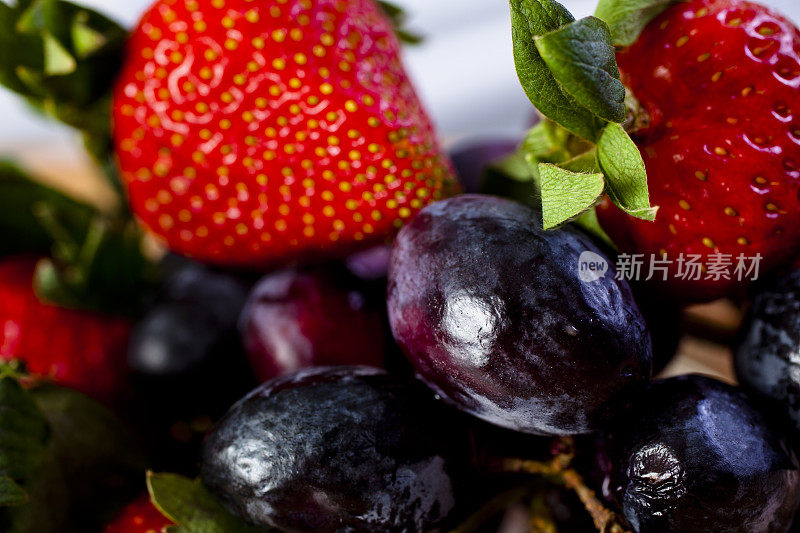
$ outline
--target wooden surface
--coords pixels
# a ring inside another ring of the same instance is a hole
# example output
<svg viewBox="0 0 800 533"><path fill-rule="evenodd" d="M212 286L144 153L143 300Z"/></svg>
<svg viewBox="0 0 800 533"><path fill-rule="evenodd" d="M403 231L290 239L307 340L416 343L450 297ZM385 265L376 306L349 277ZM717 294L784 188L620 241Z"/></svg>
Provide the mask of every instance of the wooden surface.
<svg viewBox="0 0 800 533"><path fill-rule="evenodd" d="M690 334L685 336L680 345L678 354L661 375L669 376L695 372L711 375L730 382L735 382L732 366L730 347L726 346L726 341L734 336L741 319L739 310L729 302L722 301L694 307L687 310ZM0 157L10 157L47 183L57 186L77 197L105 208L113 205L116 197L105 179L82 149L79 139L75 139L73 143L65 142L37 147L26 145L5 145L0 148Z"/></svg>

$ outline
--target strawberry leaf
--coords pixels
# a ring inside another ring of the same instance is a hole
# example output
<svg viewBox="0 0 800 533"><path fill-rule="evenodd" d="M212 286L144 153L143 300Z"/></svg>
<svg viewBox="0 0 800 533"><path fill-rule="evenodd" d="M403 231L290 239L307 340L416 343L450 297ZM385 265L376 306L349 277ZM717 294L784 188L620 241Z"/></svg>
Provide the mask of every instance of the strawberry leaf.
<svg viewBox="0 0 800 533"><path fill-rule="evenodd" d="M558 226L576 217L592 207L600 200L604 189L604 175L599 173L585 174L571 172L551 164L541 163L538 166L542 196L542 212L544 229L550 229Z"/></svg>
<svg viewBox="0 0 800 533"><path fill-rule="evenodd" d="M11 478L4 476L0 476L0 507L19 506L27 502L28 496L23 488Z"/></svg>
<svg viewBox="0 0 800 533"><path fill-rule="evenodd" d="M596 208L591 208L574 219L573 223L600 241L604 243L613 250L618 250L615 244L602 227L598 219Z"/></svg>
<svg viewBox="0 0 800 533"><path fill-rule="evenodd" d="M169 533L254 533L267 530L249 526L226 510L206 488L199 479L193 480L176 474L147 472L147 485L153 504L168 518L177 525L168 528Z"/></svg>
<svg viewBox="0 0 800 533"><path fill-rule="evenodd" d="M550 120L544 119L529 131L521 146L522 153L527 157L532 157L538 162L544 162L559 164L573 158L575 154L582 154L592 149L592 144L584 140Z"/></svg>
<svg viewBox="0 0 800 533"><path fill-rule="evenodd" d="M544 35L535 37L535 44L542 58L563 90L574 98L577 103L586 108L599 117L612 122L621 122L625 117L625 89L621 81L609 30L606 23L596 17L587 17L570 23Z"/></svg>
<svg viewBox="0 0 800 533"><path fill-rule="evenodd" d="M85 232L96 212L92 207L74 200L55 190L33 180L18 167L12 163L0 160L0 233L3 237L0 241L0 256L10 254L24 252L34 252L45 253L51 250L55 242L53 236L41 225L36 213L46 206L57 213L61 224L69 234L79 235Z"/></svg>
<svg viewBox="0 0 800 533"><path fill-rule="evenodd" d="M378 0L377 3L386 16L391 20L396 34L398 38L402 43L414 45L421 43L424 39L423 37L406 29L407 18L407 14L402 8L391 2L383 0Z"/></svg>
<svg viewBox="0 0 800 533"><path fill-rule="evenodd" d="M21 506L6 509L4 518L10 522L10 527L1 530L17 532L48 531L100 531L102 525L114 514L116 509L140 492L144 458L137 446L136 440L108 410L74 390L43 382L26 390L46 419L49 430L49 436L42 462L35 472L23 485L29 496L27 503Z"/></svg>
<svg viewBox="0 0 800 533"><path fill-rule="evenodd" d="M607 22L615 45L628 46L634 43L648 23L676 0L600 0L594 15Z"/></svg>
<svg viewBox="0 0 800 533"><path fill-rule="evenodd" d="M574 21L574 17L560 4L551 0L510 0L514 58L518 76L526 94L533 104L542 114L574 133L586 139L594 140L602 127L602 122L590 111L581 105L569 94L562 89L536 47L535 39Z"/></svg>
<svg viewBox="0 0 800 533"><path fill-rule="evenodd" d="M657 208L650 205L646 169L639 150L620 124L610 123L603 131L598 141L597 148L597 160L606 177L606 190L609 196L616 205L632 216L650 221L655 219Z"/></svg>
<svg viewBox="0 0 800 533"><path fill-rule="evenodd" d="M122 313L134 313L142 302L158 274L156 265L141 250L142 233L135 222L124 218L107 216L93 207L70 198L60 192L37 182L11 163L0 161L0 233L4 234L0 242L0 255L25 252L50 253L52 258L41 262L37 271L37 292L49 301L66 306Z"/></svg>
<svg viewBox="0 0 800 533"><path fill-rule="evenodd" d="M81 131L91 152L101 163L105 163L111 153L110 114L111 89L122 62L123 49L127 35L126 30L114 21L96 12L62 0L12 1L11 5L0 0L0 84L25 98L28 103L45 114Z"/></svg>
<svg viewBox="0 0 800 533"><path fill-rule="evenodd" d="M49 427L43 414L31 396L12 375L4 375L0 380L0 507L17 506L24 504L29 499L23 485L36 473L44 458L46 445L49 437Z"/></svg>

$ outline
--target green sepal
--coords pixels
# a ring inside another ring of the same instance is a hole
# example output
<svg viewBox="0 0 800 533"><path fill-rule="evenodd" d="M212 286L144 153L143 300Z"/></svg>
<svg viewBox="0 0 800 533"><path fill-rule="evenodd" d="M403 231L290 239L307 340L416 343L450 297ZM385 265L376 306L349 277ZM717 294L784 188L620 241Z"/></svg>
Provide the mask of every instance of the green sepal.
<svg viewBox="0 0 800 533"><path fill-rule="evenodd" d="M122 26L97 12L62 0L36 0L23 2L18 0L13 6L0 1L0 84L21 96L35 109L82 132L93 155L101 162L110 156L111 139L110 126L111 90L122 61L127 32Z"/></svg>
<svg viewBox="0 0 800 533"><path fill-rule="evenodd" d="M637 218L650 221L654 220L658 208L650 205L646 171L644 162L638 149L628 134L619 124L609 123L602 133L597 145L597 160L606 178L606 191L613 202L627 213Z"/></svg>
<svg viewBox="0 0 800 533"><path fill-rule="evenodd" d="M621 122L625 117L625 88L622 84L609 29L606 23L596 17L587 17L568 24L534 39L537 50L557 82L579 105L589 110L602 119L613 122Z"/></svg>
<svg viewBox="0 0 800 533"><path fill-rule="evenodd" d="M603 125L601 120L562 89L536 47L536 37L544 35L574 21L574 17L559 3L551 0L510 0L511 13L513 52L518 76L525 93L539 112L574 133L588 140L595 140Z"/></svg>
<svg viewBox="0 0 800 533"><path fill-rule="evenodd" d="M77 61L61 44L49 31L44 30L42 33L44 48L44 65L43 74L46 76L55 76L66 75L74 72L77 67Z"/></svg>
<svg viewBox="0 0 800 533"><path fill-rule="evenodd" d="M544 162L556 164L560 164L572 158L577 154L581 154L591 150L593 145L552 121L544 117L538 124L529 130L520 148L524 156L533 158L538 162Z"/></svg>
<svg viewBox="0 0 800 533"><path fill-rule="evenodd" d="M616 245L602 227L597 216L597 208L593 207L581 214L571 222L606 245L612 250L617 250Z"/></svg>
<svg viewBox="0 0 800 533"><path fill-rule="evenodd" d="M42 209L39 214L41 224L47 227L57 238L51 257L41 260L37 266L35 277L35 286L38 294L42 299L67 307L131 315L138 313L158 279L158 266L146 256L142 248L142 232L133 220L113 220L100 216L93 218L81 240L73 240L62 231L54 214Z"/></svg>
<svg viewBox="0 0 800 533"><path fill-rule="evenodd" d="M25 490L15 481L9 477L5 476L0 476L0 507L10 507L24 505L28 500L28 496Z"/></svg>
<svg viewBox="0 0 800 533"><path fill-rule="evenodd" d="M147 472L147 484L151 499L156 508L176 525L168 527L168 533L250 533L272 531L268 529L251 527L225 509L215 497L206 488L199 479L192 479L176 474Z"/></svg>
<svg viewBox="0 0 800 533"><path fill-rule="evenodd" d="M595 12L595 16L605 21L609 26L613 43L620 46L628 46L634 43L649 22L677 0L600 0Z"/></svg>
<svg viewBox="0 0 800 533"><path fill-rule="evenodd" d="M44 415L28 392L23 388L15 377L3 374L0 378L0 507L18 506L27 502L28 494L24 487L29 480L35 475L43 461L48 440L50 435L48 425Z"/></svg>
<svg viewBox="0 0 800 533"><path fill-rule="evenodd" d="M25 533L59 531L81 532L100 531L120 507L140 493L145 460L136 440L110 411L82 394L70 389L47 382L41 382L26 390L46 419L49 435L43 459L35 474L23 485L29 496L27 503L3 510L0 530L12 533Z"/></svg>
<svg viewBox="0 0 800 533"><path fill-rule="evenodd" d="M539 210L541 201L538 184L538 173L531 168L522 152L518 150L499 160L493 162L486 167L480 192L487 194L509 198Z"/></svg>
<svg viewBox="0 0 800 533"><path fill-rule="evenodd" d="M134 314L147 296L148 289L157 282L158 269L155 263L146 256L141 248L142 232L135 222L125 217L109 216L93 207L75 200L34 180L13 164L0 161L0 233L4 235L0 242L0 255L30 252L51 256L38 265L36 279L37 292L45 300L69 307L82 308L115 313Z"/></svg>
<svg viewBox="0 0 800 533"><path fill-rule="evenodd" d="M551 164L541 163L538 166L542 196L542 213L544 229L550 229L561 225L577 217L598 203L602 197L605 185L603 175L599 173L585 174L571 172Z"/></svg>
<svg viewBox="0 0 800 533"><path fill-rule="evenodd" d="M377 0L378 5L384 13L391 21L393 25L395 33L400 41L405 44L416 45L422 43L424 38L420 35L408 30L405 26L407 22L407 14L403 9L394 3L383 0Z"/></svg>
<svg viewBox="0 0 800 533"><path fill-rule="evenodd" d="M0 256L25 252L48 253L55 243L52 234L42 226L36 213L46 206L56 213L62 227L71 235L79 235L85 232L96 213L94 208L68 197L62 193L33 180L17 166L10 162L0 160L0 234L4 235L0 241Z"/></svg>

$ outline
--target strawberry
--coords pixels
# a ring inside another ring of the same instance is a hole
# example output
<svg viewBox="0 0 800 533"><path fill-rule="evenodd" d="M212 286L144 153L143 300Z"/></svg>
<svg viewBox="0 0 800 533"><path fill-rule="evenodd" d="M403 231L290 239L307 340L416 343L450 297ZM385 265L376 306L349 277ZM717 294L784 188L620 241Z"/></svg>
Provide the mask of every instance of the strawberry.
<svg viewBox="0 0 800 533"><path fill-rule="evenodd" d="M125 507L111 523L106 526L105 533L163 533L169 525L173 523L161 513L152 503L149 495L145 494L132 502Z"/></svg>
<svg viewBox="0 0 800 533"><path fill-rule="evenodd" d="M660 207L655 223L637 220L606 204L598 210L599 221L624 252L671 258L673 269L665 288L686 300L701 300L722 296L742 285L734 275L731 280L685 280L676 278L679 255L700 254L702 264L716 261L712 255L739 257L763 257L760 267L761 274L793 258L800 244L800 32L789 21L762 5L736 0L692 0L671 6L648 25L635 43L616 54L623 81L647 115L646 123L632 135L645 161L652 204Z"/></svg>
<svg viewBox="0 0 800 533"><path fill-rule="evenodd" d="M450 163L440 151L431 125L403 69L391 23L373 0L158 0L144 16L128 44L127 58L114 95L114 138L119 164L134 214L172 250L208 262L235 267L258 267L319 254L339 255L387 238L426 204L446 194L454 183Z"/></svg>
<svg viewBox="0 0 800 533"><path fill-rule="evenodd" d="M126 372L125 350L131 326L128 319L53 306L40 301L33 290L33 277L37 261L36 257L16 256L0 260L0 360L22 360L32 374L53 379L57 382L107 402L116 398L125 382Z"/></svg>

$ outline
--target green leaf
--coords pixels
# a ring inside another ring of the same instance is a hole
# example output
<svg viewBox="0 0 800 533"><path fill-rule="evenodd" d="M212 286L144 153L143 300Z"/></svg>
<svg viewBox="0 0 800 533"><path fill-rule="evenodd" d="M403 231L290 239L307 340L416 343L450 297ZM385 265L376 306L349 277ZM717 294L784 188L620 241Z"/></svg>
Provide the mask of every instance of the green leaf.
<svg viewBox="0 0 800 533"><path fill-rule="evenodd" d="M25 98L30 105L46 114L79 130L89 139L94 155L100 160L108 159L110 152L110 97L116 74L121 67L127 32L122 26L98 13L62 0L21 1L13 8L0 1L0 83Z"/></svg>
<svg viewBox="0 0 800 533"><path fill-rule="evenodd" d="M594 15L607 22L615 45L626 46L633 44L649 22L677 0L600 0Z"/></svg>
<svg viewBox="0 0 800 533"><path fill-rule="evenodd" d="M4 476L0 476L0 507L19 506L27 502L28 496L23 488L11 478Z"/></svg>
<svg viewBox="0 0 800 533"><path fill-rule="evenodd" d="M92 207L74 200L55 190L33 180L18 167L12 163L0 160L0 234L4 235L0 241L0 256L20 252L48 252L54 244L53 236L40 224L35 211L46 205L56 212L61 223L69 233L78 235L85 232L96 212Z"/></svg>
<svg viewBox="0 0 800 533"><path fill-rule="evenodd" d="M581 105L602 119L614 122L621 122L625 116L625 89L621 81L610 33L606 23L596 17L587 17L576 21L572 22L546 34L535 37L535 44L542 58L561 87Z"/></svg>
<svg viewBox="0 0 800 533"><path fill-rule="evenodd" d="M604 188L603 174L598 173L586 174L576 173L568 171L551 164L541 163L538 167L541 185L543 225L544 229L556 227L576 217L595 205L601 198Z"/></svg>
<svg viewBox="0 0 800 533"><path fill-rule="evenodd" d="M89 25L89 15L84 11L77 14L71 28L71 37L76 54L79 58L84 59L94 53L99 51L108 42L108 38L102 33Z"/></svg>
<svg viewBox="0 0 800 533"><path fill-rule="evenodd" d="M407 22L407 14L403 9L394 3L383 0L378 0L377 3L386 16L391 20L396 34L399 40L403 43L414 45L419 44L425 39L422 36L406 29L405 26Z"/></svg>
<svg viewBox="0 0 800 533"><path fill-rule="evenodd" d="M485 169L480 192L487 194L510 198L536 209L540 209L540 199L538 183L538 173L530 167L521 151L517 151L502 159L491 163Z"/></svg>
<svg viewBox="0 0 800 533"><path fill-rule="evenodd" d="M570 157L569 151L567 147L568 140L571 134L568 130L560 127L552 121L545 119L529 130L521 146L521 150L526 156L530 156L541 162L546 162L557 163Z"/></svg>
<svg viewBox="0 0 800 533"><path fill-rule="evenodd" d="M603 242L613 250L617 249L615 244L602 227L597 216L596 208L590 208L590 209L581 214L576 218L574 219L573 223L597 239Z"/></svg>
<svg viewBox="0 0 800 533"><path fill-rule="evenodd" d="M51 253L52 259L40 262L37 277L38 292L49 301L70 307L91 309L119 313L135 313L148 295L148 290L156 281L158 273L156 264L147 257L141 248L142 232L133 220L107 216L93 207L74 200L56 190L35 181L13 164L0 160L0 235L0 256L22 252Z"/></svg>
<svg viewBox="0 0 800 533"><path fill-rule="evenodd" d="M148 472L147 477L148 490L154 505L167 517L177 525L168 529L173 533L252 533L266 530L251 527L227 511L205 487L199 479L193 480L176 474Z"/></svg>
<svg viewBox="0 0 800 533"><path fill-rule="evenodd" d="M657 208L651 207L649 197L646 169L639 150L624 129L619 124L611 123L603 130L597 145L597 158L600 166L606 177L606 190L613 202L629 214L635 217L651 221L655 219Z"/></svg>
<svg viewBox="0 0 800 533"><path fill-rule="evenodd" d="M527 156L533 157L538 162L543 162L559 164L571 159L577 154L582 154L592 149L592 144L584 140L549 119L544 119L529 131L521 146L521 151Z"/></svg>
<svg viewBox="0 0 800 533"><path fill-rule="evenodd" d="M0 379L0 506L14 506L22 504L27 500L27 494L23 487L37 471L45 456L45 449L49 436L49 426L43 414L31 396L19 383L16 378L6 375Z"/></svg>
<svg viewBox="0 0 800 533"><path fill-rule="evenodd" d="M594 140L602 127L602 122L591 112L582 106L570 95L561 88L536 47L535 38L546 34L574 21L574 17L560 4L551 0L510 0L514 58L518 76L526 94L536 108L544 115L574 133L586 139Z"/></svg>
<svg viewBox="0 0 800 533"><path fill-rule="evenodd" d="M70 54L50 33L45 31L43 34L44 50L45 57L44 64L44 74L48 76L59 75L65 75L74 72L77 67L77 62Z"/></svg>
<svg viewBox="0 0 800 533"><path fill-rule="evenodd" d="M43 462L35 474L23 485L30 497L25 505L8 509L5 514L13 526L2 530L14 533L26 533L52 531L100 531L116 510L141 492L141 483L145 465L144 458L133 435L103 406L76 391L44 382L28 390L29 394L45 418L50 431Z"/></svg>
<svg viewBox="0 0 800 533"><path fill-rule="evenodd" d="M560 163L559 166L572 172L581 173L601 173L596 154L596 149L593 148L581 154Z"/></svg>

